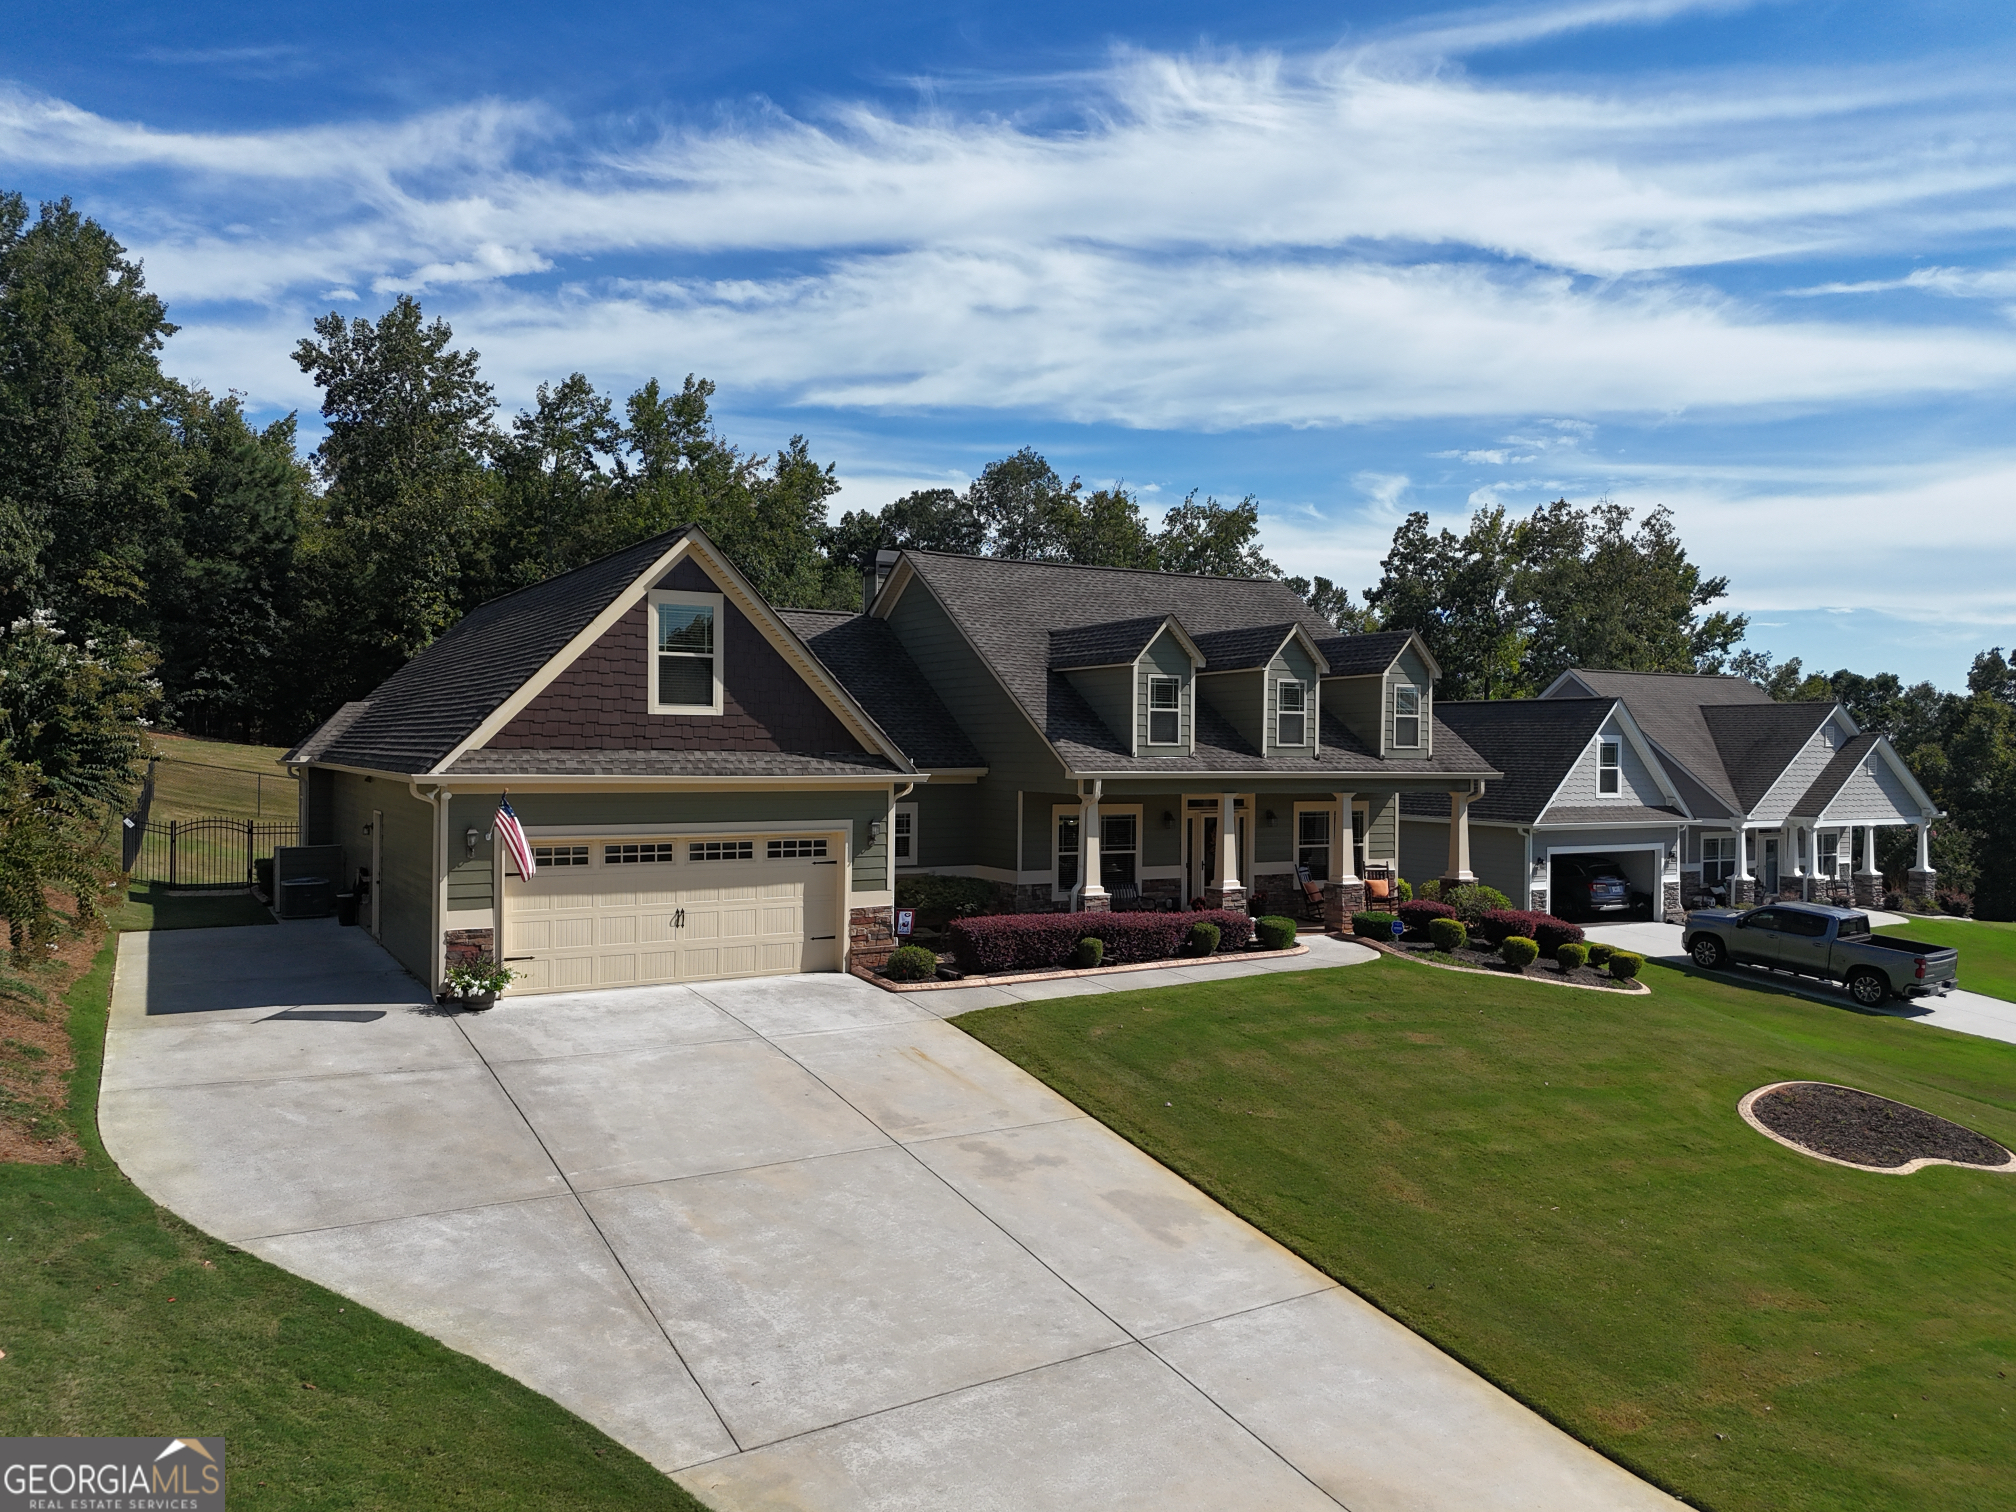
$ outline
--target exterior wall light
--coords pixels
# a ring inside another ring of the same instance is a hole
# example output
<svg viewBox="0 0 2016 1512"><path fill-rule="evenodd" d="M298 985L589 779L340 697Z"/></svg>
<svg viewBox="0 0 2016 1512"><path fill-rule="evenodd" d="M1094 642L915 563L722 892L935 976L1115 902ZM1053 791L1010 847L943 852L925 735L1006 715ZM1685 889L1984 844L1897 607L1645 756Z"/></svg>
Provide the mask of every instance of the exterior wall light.
<svg viewBox="0 0 2016 1512"><path fill-rule="evenodd" d="M472 826L465 830L465 844L468 857L473 858L480 838L478 829Z"/></svg>

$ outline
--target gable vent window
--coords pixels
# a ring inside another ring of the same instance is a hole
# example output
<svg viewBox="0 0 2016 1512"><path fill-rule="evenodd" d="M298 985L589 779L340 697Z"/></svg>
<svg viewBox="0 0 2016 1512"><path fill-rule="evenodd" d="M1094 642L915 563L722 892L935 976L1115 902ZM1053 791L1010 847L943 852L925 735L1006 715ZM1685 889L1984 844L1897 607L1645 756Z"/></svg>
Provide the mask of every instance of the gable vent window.
<svg viewBox="0 0 2016 1512"><path fill-rule="evenodd" d="M540 869L575 866L584 867L589 865L589 848L586 844L575 846L533 846L533 856L536 867Z"/></svg>
<svg viewBox="0 0 2016 1512"><path fill-rule="evenodd" d="M1621 790L1621 748L1618 742L1604 741L1599 743L1599 793L1605 795L1617 795Z"/></svg>
<svg viewBox="0 0 2016 1512"><path fill-rule="evenodd" d="M750 860L754 859L753 840L725 841L700 841L690 842L688 860L695 863L708 862Z"/></svg>
<svg viewBox="0 0 2016 1512"><path fill-rule="evenodd" d="M1277 744L1284 746L1300 746L1306 743L1307 714L1306 709L1306 687L1302 682L1289 680L1278 683L1277 722Z"/></svg>
<svg viewBox="0 0 2016 1512"><path fill-rule="evenodd" d="M670 864L676 860L676 846L670 842L662 843L616 844L605 845L604 865L637 864Z"/></svg>
<svg viewBox="0 0 2016 1512"><path fill-rule="evenodd" d="M1397 685L1394 690L1394 746L1401 748L1418 748L1421 744L1420 689L1410 685Z"/></svg>
<svg viewBox="0 0 2016 1512"><path fill-rule="evenodd" d="M802 839L773 839L766 842L766 858L770 860L791 859L824 859L828 853L828 841L822 838Z"/></svg>
<svg viewBox="0 0 2016 1512"><path fill-rule="evenodd" d="M722 602L720 595L661 591L650 595L653 662L650 708L653 713L720 713L721 707L720 625Z"/></svg>
<svg viewBox="0 0 2016 1512"><path fill-rule="evenodd" d="M1154 745L1174 745L1180 743L1180 680L1174 677L1150 676L1148 680L1149 704L1149 744Z"/></svg>

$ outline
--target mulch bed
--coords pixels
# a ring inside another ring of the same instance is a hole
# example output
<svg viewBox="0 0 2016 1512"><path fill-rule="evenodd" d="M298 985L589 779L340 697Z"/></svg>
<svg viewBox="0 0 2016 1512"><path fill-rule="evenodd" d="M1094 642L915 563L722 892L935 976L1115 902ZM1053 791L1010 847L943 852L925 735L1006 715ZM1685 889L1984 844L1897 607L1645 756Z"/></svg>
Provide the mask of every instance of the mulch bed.
<svg viewBox="0 0 2016 1512"><path fill-rule="evenodd" d="M2010 1152L1990 1139L1943 1118L1887 1098L1844 1087L1818 1083L1793 1083L1762 1094L1751 1104L1750 1113L1767 1129L1801 1148L1842 1162L1893 1170L1918 1160L1939 1160L1974 1166L2003 1166L2011 1160Z"/></svg>
<svg viewBox="0 0 2016 1512"><path fill-rule="evenodd" d="M1552 960L1540 959L1522 972L1512 967L1495 951L1466 946L1453 952L1441 952L1430 943L1402 939L1394 948L1403 953L1435 961L1503 974L1548 979L1588 986L1633 991L1633 983L1610 976L1607 970L1584 966L1573 971L1564 971Z"/></svg>

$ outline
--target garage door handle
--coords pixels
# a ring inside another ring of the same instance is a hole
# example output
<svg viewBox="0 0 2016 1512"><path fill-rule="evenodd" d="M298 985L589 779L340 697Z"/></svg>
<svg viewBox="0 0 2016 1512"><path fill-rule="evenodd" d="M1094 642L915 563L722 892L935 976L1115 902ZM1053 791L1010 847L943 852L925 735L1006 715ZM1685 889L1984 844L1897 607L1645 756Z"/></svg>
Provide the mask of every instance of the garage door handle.
<svg viewBox="0 0 2016 1512"><path fill-rule="evenodd" d="M807 938L813 942L826 941L836 939L838 936L813 936Z"/></svg>
<svg viewBox="0 0 2016 1512"><path fill-rule="evenodd" d="M684 926L686 911L683 908L676 910L673 922L673 927L678 928Z"/></svg>
<svg viewBox="0 0 2016 1512"><path fill-rule="evenodd" d="M814 865L837 865L837 860L831 859L814 861Z"/></svg>
<svg viewBox="0 0 2016 1512"><path fill-rule="evenodd" d="M535 959L533 955L522 955L520 956L502 958L507 962L516 961L523 961Z"/></svg>

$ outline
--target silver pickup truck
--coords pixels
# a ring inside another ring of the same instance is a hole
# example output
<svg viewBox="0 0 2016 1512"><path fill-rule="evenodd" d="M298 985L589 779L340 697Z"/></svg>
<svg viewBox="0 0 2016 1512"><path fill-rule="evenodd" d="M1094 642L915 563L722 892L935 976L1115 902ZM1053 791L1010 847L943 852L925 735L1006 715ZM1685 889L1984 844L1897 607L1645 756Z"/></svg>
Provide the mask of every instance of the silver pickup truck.
<svg viewBox="0 0 2016 1512"><path fill-rule="evenodd" d="M1897 996L1944 994L1957 985L1957 950L1872 933L1867 915L1858 911L1819 904L1775 903L1749 910L1701 909L1687 914L1682 943L1696 964L1710 970L1740 962L1842 983L1858 1005L1874 1008Z"/></svg>

